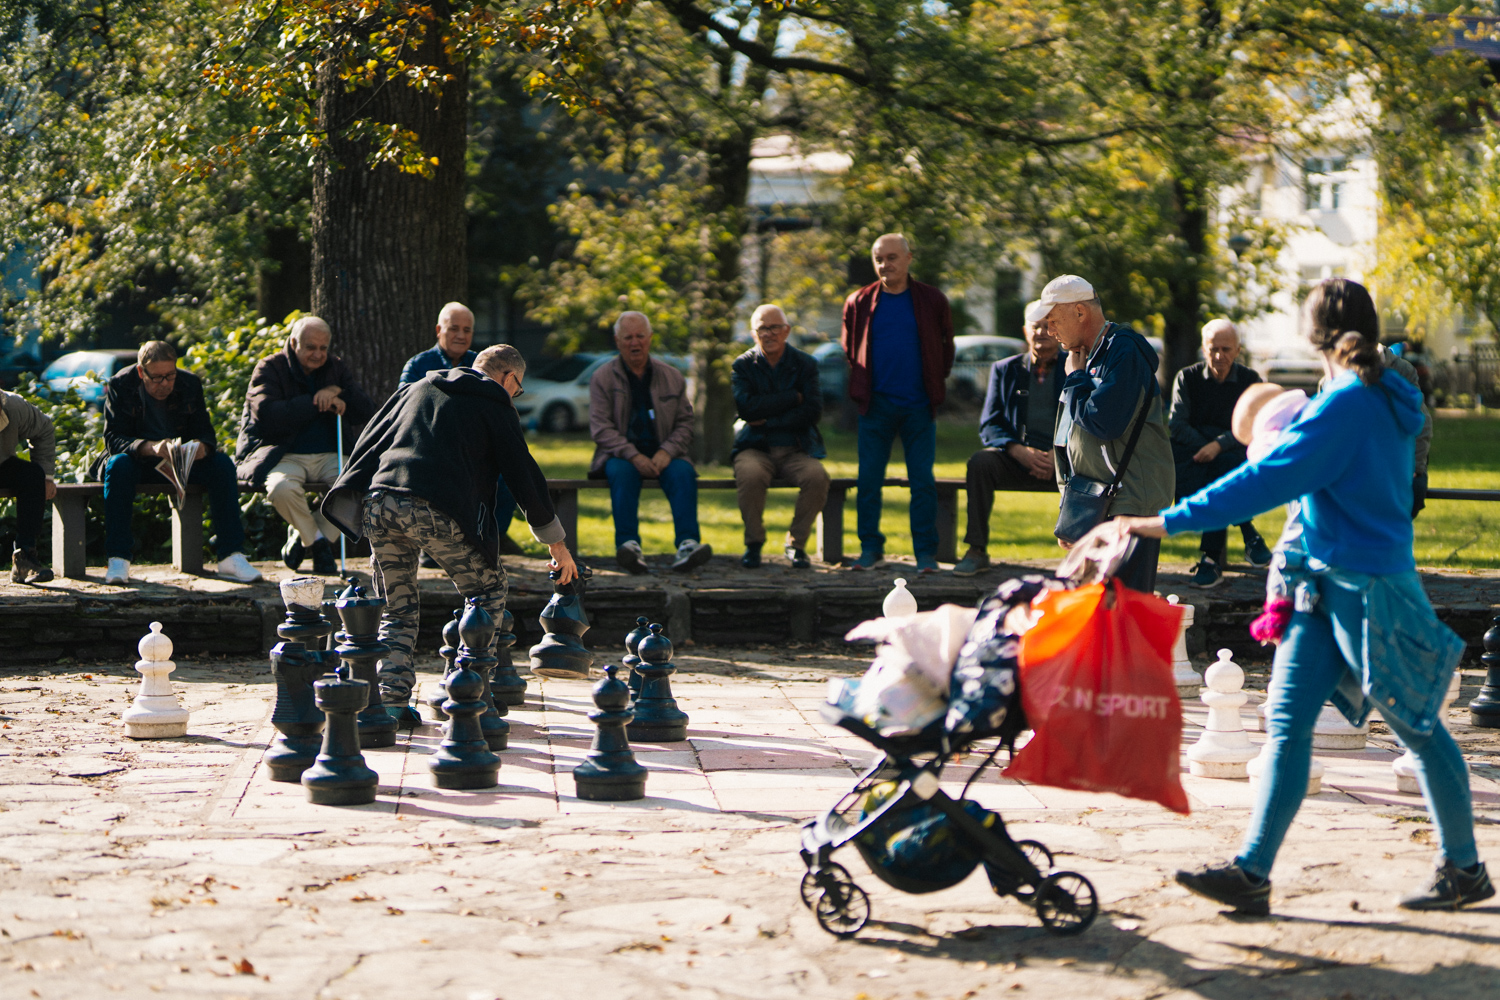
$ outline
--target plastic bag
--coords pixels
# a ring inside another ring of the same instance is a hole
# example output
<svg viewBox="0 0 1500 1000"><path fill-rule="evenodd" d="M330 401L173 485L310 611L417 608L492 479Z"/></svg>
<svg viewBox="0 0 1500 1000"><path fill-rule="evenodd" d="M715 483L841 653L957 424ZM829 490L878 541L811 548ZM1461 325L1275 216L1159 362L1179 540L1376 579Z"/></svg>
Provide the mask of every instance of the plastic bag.
<svg viewBox="0 0 1500 1000"><path fill-rule="evenodd" d="M1171 670L1171 652L1181 623L1182 609L1156 597L1131 590L1116 582L1045 594L1037 603L1044 616L1021 640L1021 703L1036 734L1005 771L1005 777L1068 789L1112 792L1128 797L1155 801L1184 815L1190 811L1180 779L1181 708Z"/></svg>
<svg viewBox="0 0 1500 1000"><path fill-rule="evenodd" d="M946 604L933 611L902 618L880 618L862 623L846 635L847 640L877 639L883 642L876 657L857 685L847 684L830 694L829 701L842 707L847 700L848 710L885 736L917 732L947 712L950 677L966 635L977 614L976 609Z"/></svg>
<svg viewBox="0 0 1500 1000"><path fill-rule="evenodd" d="M1063 585L1035 574L1007 581L981 602L976 620L970 628L952 675L944 727L949 733L975 739L995 734L1010 742L1026 725L1017 695L1019 639L1034 623L1031 603L1040 593Z"/></svg>

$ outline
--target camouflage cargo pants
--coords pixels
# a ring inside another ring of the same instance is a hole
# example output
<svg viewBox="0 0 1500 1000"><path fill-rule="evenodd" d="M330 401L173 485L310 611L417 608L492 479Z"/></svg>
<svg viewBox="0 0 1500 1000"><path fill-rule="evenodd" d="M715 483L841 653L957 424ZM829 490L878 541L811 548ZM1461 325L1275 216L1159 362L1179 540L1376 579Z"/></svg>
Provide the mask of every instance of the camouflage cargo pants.
<svg viewBox="0 0 1500 1000"><path fill-rule="evenodd" d="M425 551L443 568L464 598L475 598L498 622L504 611L508 584L503 568L491 568L481 553L464 539L457 523L421 498L405 494L374 491L365 498L362 513L363 532L372 545L371 569L376 596L385 596L387 603L381 618L380 637L392 650L379 665L379 681L384 704L401 706L409 702L415 681L413 656L419 621L417 578L420 552Z"/></svg>

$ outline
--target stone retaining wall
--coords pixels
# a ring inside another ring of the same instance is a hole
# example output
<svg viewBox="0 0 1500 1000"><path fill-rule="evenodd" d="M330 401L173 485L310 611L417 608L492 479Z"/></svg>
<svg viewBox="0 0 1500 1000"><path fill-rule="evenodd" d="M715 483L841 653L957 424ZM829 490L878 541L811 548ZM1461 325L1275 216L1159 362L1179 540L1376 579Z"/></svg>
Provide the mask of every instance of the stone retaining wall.
<svg viewBox="0 0 1500 1000"><path fill-rule="evenodd" d="M240 657L263 655L277 640L275 629L285 613L279 601L264 599L118 602L51 596L44 600L0 599L0 669L55 663L62 659L134 662L137 643L154 620L162 622L180 657L222 654ZM584 598L593 625L584 642L607 657L621 654L623 638L640 614L664 623L675 641L711 645L743 645L842 641L842 636L858 622L879 615L886 586L838 586L775 588L700 588L655 584L634 589L599 589ZM1268 663L1271 652L1248 638L1247 625L1260 611L1259 602L1247 599L1209 599L1196 595L1196 623L1188 635L1190 655L1199 656L1227 646L1243 664ZM1476 665L1482 636L1496 610L1486 604L1437 605L1438 614L1469 644L1465 664ZM510 607L518 622L516 649L523 651L541 638L537 617L550 594L517 589L511 593ZM937 581L912 587L923 611L945 602L974 604L976 588L958 581ZM441 630L457 603L424 596L419 649L436 650Z"/></svg>

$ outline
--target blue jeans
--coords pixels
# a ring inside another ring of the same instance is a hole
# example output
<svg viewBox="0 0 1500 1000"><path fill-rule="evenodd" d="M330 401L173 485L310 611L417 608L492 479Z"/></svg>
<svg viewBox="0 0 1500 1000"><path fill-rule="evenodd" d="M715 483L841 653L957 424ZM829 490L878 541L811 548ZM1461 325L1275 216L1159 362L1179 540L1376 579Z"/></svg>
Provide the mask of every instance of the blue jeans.
<svg viewBox="0 0 1500 1000"><path fill-rule="evenodd" d="M1245 871L1257 877L1268 877L1279 847L1305 795L1311 760L1312 730L1322 709L1343 676L1359 659L1348 628L1335 629L1332 616L1344 624L1363 621L1363 604L1360 594L1334 585L1318 588L1319 602L1311 613L1296 612L1275 657L1275 676L1266 713L1270 755L1260 785L1248 833L1236 860ZM1445 727L1437 725L1429 736L1420 736L1393 715L1381 712L1389 728L1414 755L1418 779L1439 835L1443 854L1455 865L1467 868L1477 863L1468 770L1457 745Z"/></svg>
<svg viewBox="0 0 1500 1000"><path fill-rule="evenodd" d="M891 403L886 397L875 394L866 413L859 418L857 441L858 466L857 487L857 530L862 552L883 553L886 539L880 529L882 505L882 487L894 441L899 433L902 442L911 494L909 513L914 554L919 558L935 559L938 547L936 491L934 473L936 450L936 426L930 408L926 405L908 408Z"/></svg>
<svg viewBox="0 0 1500 1000"><path fill-rule="evenodd" d="M130 455L115 455L104 467L105 551L108 558L132 559L133 542L131 521L138 485L166 484L167 480L155 468L156 460L142 460ZM238 502L239 492L235 467L230 457L222 452L215 452L212 456L195 462L188 477L189 484L203 486L207 490L212 528L215 534L214 548L220 559L244 550L245 536Z"/></svg>
<svg viewBox="0 0 1500 1000"><path fill-rule="evenodd" d="M638 509L643 477L632 463L626 460L614 457L607 459L604 470L610 489L616 548L629 541L640 542ZM676 546L687 540L701 540L697 511L696 471L692 464L675 457L659 475L660 485L668 500L673 516Z"/></svg>

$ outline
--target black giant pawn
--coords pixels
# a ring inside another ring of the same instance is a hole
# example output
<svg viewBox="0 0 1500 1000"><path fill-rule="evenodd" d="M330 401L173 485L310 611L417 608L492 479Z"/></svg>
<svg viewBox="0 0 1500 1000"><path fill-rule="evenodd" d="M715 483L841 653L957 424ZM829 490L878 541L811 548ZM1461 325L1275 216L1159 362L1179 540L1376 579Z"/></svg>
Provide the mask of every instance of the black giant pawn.
<svg viewBox="0 0 1500 1000"><path fill-rule="evenodd" d="M360 751L356 715L369 699L369 682L350 678L340 673L325 676L314 683L316 703L327 717L322 746L315 763L303 773L300 780L313 804L360 805L375 802L378 781L377 773L367 766Z"/></svg>
<svg viewBox="0 0 1500 1000"><path fill-rule="evenodd" d="M1500 614L1493 618L1493 624L1483 635L1483 646L1485 651L1480 657L1482 665L1486 668L1486 676L1478 696L1470 702L1471 724L1476 727L1493 729L1500 728Z"/></svg>
<svg viewBox="0 0 1500 1000"><path fill-rule="evenodd" d="M650 634L639 643L638 654L642 662L637 669L643 674L642 688L634 708L634 720L627 725L628 738L638 742L673 742L685 740L689 716L679 708L672 694L669 678L676 669L671 665L672 643L662 633L661 624L651 624Z"/></svg>
<svg viewBox="0 0 1500 1000"><path fill-rule="evenodd" d="M263 759L272 781L298 783L303 772L313 765L321 745L325 714L315 704L313 682L325 672L322 657L315 651L309 651L303 642L280 642L271 649L270 658L277 691L271 720L278 733Z"/></svg>
<svg viewBox="0 0 1500 1000"><path fill-rule="evenodd" d="M494 641L494 654L497 660L490 683L495 701L506 706L524 706L527 683L515 669L512 652L516 639L514 632L514 617L508 609L503 612Z"/></svg>
<svg viewBox="0 0 1500 1000"><path fill-rule="evenodd" d="M640 615L636 620L637 627L626 635L625 642L627 652L620 663L629 671L628 680L631 702L637 701L642 683L642 677L638 669L641 662L638 652L639 643L649 634L649 619Z"/></svg>
<svg viewBox="0 0 1500 1000"><path fill-rule="evenodd" d="M587 717L598 726L586 760L573 769L577 797L582 800L601 801L623 801L640 799L645 796L647 770L635 760L627 739L626 728L634 716L629 704L629 690L626 684L615 677L617 667L610 665L604 668L606 678L593 686L592 697L597 709Z"/></svg>
<svg viewBox="0 0 1500 1000"><path fill-rule="evenodd" d="M474 656L472 668L482 679L481 699L485 705L485 710L480 717L481 728L488 748L493 751L505 750L508 746L509 724L503 717L508 713L508 706L494 697L491 680L496 661L490 650L495 632L494 618L476 601L470 600L460 623L461 639Z"/></svg>
<svg viewBox="0 0 1500 1000"><path fill-rule="evenodd" d="M459 621L464 609L460 608L454 610L451 620L444 624L441 632L443 643L438 652L444 663L443 677L436 686L436 691L426 699L427 703L435 718L439 722L446 721L448 717L441 707L448 698L446 687L447 680L455 668L454 662L458 652L459 634Z"/></svg>
<svg viewBox="0 0 1500 1000"><path fill-rule="evenodd" d="M498 784L499 757L489 750L480 718L487 706L483 699L484 681L474 668L478 659L473 641L477 640L470 614L466 611L461 627L462 646L456 659L456 668L447 681L448 699L442 709L451 718L441 747L428 759L435 786L445 789L475 789L492 787Z"/></svg>
<svg viewBox="0 0 1500 1000"><path fill-rule="evenodd" d="M545 633L543 641L530 649L532 671L540 676L576 679L586 679L594 657L580 641L590 626L582 601L582 594L585 586L586 568L580 567L579 578L566 584L557 583L558 572L554 570L548 575L554 582L554 594L538 618Z"/></svg>
<svg viewBox="0 0 1500 1000"><path fill-rule="evenodd" d="M377 661L389 653L390 647L381 641L378 636L381 611L386 605L385 598L364 597L362 588L352 587L335 604L344 627L336 650L350 677L366 683L367 703L358 711L357 724L361 748L393 747L397 740L397 721L386 712L380 694L377 678Z"/></svg>

